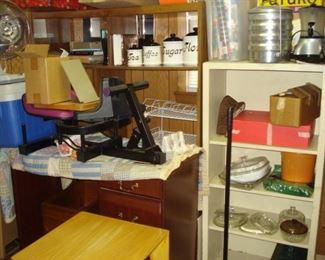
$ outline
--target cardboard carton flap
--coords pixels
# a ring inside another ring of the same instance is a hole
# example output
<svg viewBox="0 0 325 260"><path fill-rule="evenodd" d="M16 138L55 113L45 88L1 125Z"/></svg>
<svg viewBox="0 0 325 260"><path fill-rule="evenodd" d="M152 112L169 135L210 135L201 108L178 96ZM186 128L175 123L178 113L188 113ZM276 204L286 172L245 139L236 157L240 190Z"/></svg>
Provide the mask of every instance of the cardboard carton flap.
<svg viewBox="0 0 325 260"><path fill-rule="evenodd" d="M95 90L89 78L87 73L84 68L80 60L75 59L73 60L64 60L60 61L61 65L67 76L72 86L75 91L79 101L85 103L89 102L98 101L99 99Z"/></svg>
<svg viewBox="0 0 325 260"><path fill-rule="evenodd" d="M24 52L18 52L17 54L22 57L30 58L37 57L47 57L48 55L49 48L49 44L27 44L25 47Z"/></svg>

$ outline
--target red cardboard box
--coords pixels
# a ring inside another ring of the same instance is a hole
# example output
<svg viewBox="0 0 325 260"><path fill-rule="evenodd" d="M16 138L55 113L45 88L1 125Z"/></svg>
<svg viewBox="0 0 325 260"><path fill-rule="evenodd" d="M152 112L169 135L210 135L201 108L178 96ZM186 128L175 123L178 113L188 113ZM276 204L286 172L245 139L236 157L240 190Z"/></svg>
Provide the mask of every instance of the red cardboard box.
<svg viewBox="0 0 325 260"><path fill-rule="evenodd" d="M52 0L52 7L54 7L62 9L71 9L75 10L79 9L79 4L78 0Z"/></svg>
<svg viewBox="0 0 325 260"><path fill-rule="evenodd" d="M51 1L49 0L14 0L13 2L17 4L18 6L22 8L39 7L50 7L51 5Z"/></svg>
<svg viewBox="0 0 325 260"><path fill-rule="evenodd" d="M267 135L269 123L269 112L263 111L258 111L246 110L241 112L238 116L234 118L233 122L232 139L235 142L240 142L260 144L267 144L267 140L268 136Z"/></svg>
<svg viewBox="0 0 325 260"><path fill-rule="evenodd" d="M309 124L298 127L290 127L274 125L270 123L270 116L269 112L265 111L260 111L246 110L241 113L233 120L233 124L232 139L235 142L240 142L267 145L281 146L299 148L308 148L312 140L314 129L314 122Z"/></svg>
<svg viewBox="0 0 325 260"><path fill-rule="evenodd" d="M298 127L287 127L275 125L272 125L272 145L277 146L283 146L299 148L308 148L312 140L314 129L314 122L312 122L312 123Z"/></svg>

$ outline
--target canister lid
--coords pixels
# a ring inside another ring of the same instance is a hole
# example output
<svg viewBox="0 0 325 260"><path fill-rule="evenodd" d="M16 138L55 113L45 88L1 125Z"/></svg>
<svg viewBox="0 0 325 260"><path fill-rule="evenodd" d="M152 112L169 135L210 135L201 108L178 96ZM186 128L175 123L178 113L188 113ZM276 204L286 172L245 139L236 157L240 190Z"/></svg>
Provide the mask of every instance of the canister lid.
<svg viewBox="0 0 325 260"><path fill-rule="evenodd" d="M319 11L323 12L325 11L325 7L323 6L319 6L315 4L311 4L310 6L303 7L299 9L299 13L304 12L308 12L308 11L312 12L315 11Z"/></svg>
<svg viewBox="0 0 325 260"><path fill-rule="evenodd" d="M269 13L281 13L279 12L286 13L293 13L292 9L284 7L274 6L260 6L253 8L248 11L249 14Z"/></svg>
<svg viewBox="0 0 325 260"><path fill-rule="evenodd" d="M140 47L136 45L132 45L129 49L130 50L140 50L141 48Z"/></svg>
<svg viewBox="0 0 325 260"><path fill-rule="evenodd" d="M303 213L297 210L295 206L292 206L288 209L282 210L279 215L279 223L281 223L287 220L291 220L294 219L300 221L302 223L306 222L305 221L305 217Z"/></svg>
<svg viewBox="0 0 325 260"><path fill-rule="evenodd" d="M253 172L264 167L269 165L269 162L266 157L263 156L251 158L247 158L246 156L242 156L239 161L233 162L232 161L231 168L231 172L232 174L236 174L248 172Z"/></svg>
<svg viewBox="0 0 325 260"><path fill-rule="evenodd" d="M187 34L185 35L188 36L197 36L198 34L198 28L196 27L194 27L193 30L194 31Z"/></svg>
<svg viewBox="0 0 325 260"><path fill-rule="evenodd" d="M175 33L170 34L170 37L166 38L164 41L164 42L171 41L182 41L182 39L178 37L177 37Z"/></svg>
<svg viewBox="0 0 325 260"><path fill-rule="evenodd" d="M242 225L247 222L248 218L248 214L244 212L237 212L232 208L231 207L229 214L229 223L230 227L234 228ZM213 223L218 226L223 227L224 227L225 218L224 217L224 211L220 210L218 210L215 212L215 216L213 220Z"/></svg>
<svg viewBox="0 0 325 260"><path fill-rule="evenodd" d="M145 41L143 44L143 46L159 46L161 45L157 43L152 40L150 41Z"/></svg>

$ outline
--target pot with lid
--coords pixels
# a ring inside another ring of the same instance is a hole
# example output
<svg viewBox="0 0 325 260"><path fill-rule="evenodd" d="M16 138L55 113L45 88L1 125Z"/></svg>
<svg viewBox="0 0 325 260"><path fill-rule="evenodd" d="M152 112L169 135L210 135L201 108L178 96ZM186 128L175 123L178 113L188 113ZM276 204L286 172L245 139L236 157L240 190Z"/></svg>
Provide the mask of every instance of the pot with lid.
<svg viewBox="0 0 325 260"><path fill-rule="evenodd" d="M143 44L143 65L148 66L160 66L161 64L161 47L159 44L152 41L148 42Z"/></svg>
<svg viewBox="0 0 325 260"><path fill-rule="evenodd" d="M170 36L163 41L163 65L171 66L176 65L182 65L183 63L183 43L182 39L178 38L173 32Z"/></svg>
<svg viewBox="0 0 325 260"><path fill-rule="evenodd" d="M186 35L183 40L183 46L184 50L183 55L184 65L189 65L196 66L198 62L198 32L196 27L192 29L194 31L187 34Z"/></svg>
<svg viewBox="0 0 325 260"><path fill-rule="evenodd" d="M271 167L267 158L263 156L251 158L247 158L246 156L242 156L239 161L232 162L231 165L231 169L230 178L231 182L244 184L245 183L252 183L256 182L260 180L270 173ZM225 171L226 173L225 169L220 175L220 179L225 179Z"/></svg>
<svg viewBox="0 0 325 260"><path fill-rule="evenodd" d="M295 219L291 219L293 220L286 220L280 224L280 227L283 238L288 241L294 243L298 243L304 240L307 235L308 230L308 226L305 224Z"/></svg>
<svg viewBox="0 0 325 260"><path fill-rule="evenodd" d="M293 55L294 59L308 62L317 63L324 62L325 60L324 56L325 56L324 50L325 44L324 30L325 28L325 7L321 6L313 5L299 9L299 13L301 24L301 30L296 33L301 33L298 41L294 48Z"/></svg>

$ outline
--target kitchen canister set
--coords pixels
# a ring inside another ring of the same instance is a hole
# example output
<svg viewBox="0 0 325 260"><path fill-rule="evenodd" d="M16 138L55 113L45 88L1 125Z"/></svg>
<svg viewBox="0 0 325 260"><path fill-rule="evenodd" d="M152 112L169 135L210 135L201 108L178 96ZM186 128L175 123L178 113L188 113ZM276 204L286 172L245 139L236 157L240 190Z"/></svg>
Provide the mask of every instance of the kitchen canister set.
<svg viewBox="0 0 325 260"><path fill-rule="evenodd" d="M163 42L162 46L159 44L152 41L150 42L144 43L142 49L134 45L127 50L128 66L158 66L162 65L167 66L179 66L183 65L192 66L196 66L198 61L198 47L197 32L197 28L194 28L193 31L185 35L183 39L179 38L173 33L167 38Z"/></svg>

